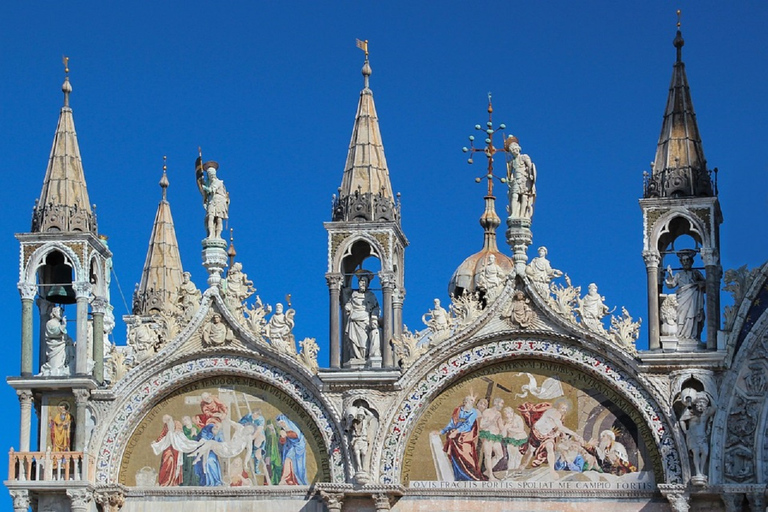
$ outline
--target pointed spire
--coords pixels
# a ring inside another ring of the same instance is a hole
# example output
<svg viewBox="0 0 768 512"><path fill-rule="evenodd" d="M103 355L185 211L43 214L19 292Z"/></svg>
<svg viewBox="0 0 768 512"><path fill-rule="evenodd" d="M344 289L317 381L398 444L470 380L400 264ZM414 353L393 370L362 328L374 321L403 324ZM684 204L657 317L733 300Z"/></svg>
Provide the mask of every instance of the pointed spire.
<svg viewBox="0 0 768 512"><path fill-rule="evenodd" d="M164 157L163 174L159 184L162 189L162 199L159 204L155 219L140 283L134 295L133 309L135 314L144 315L165 310L169 303L175 303L176 297L182 282L183 270L170 205L167 199L167 189L169 185L167 174L166 156Z"/></svg>
<svg viewBox="0 0 768 512"><path fill-rule="evenodd" d="M645 190L645 197L680 197L713 196L712 180L707 169L702 145L682 56L683 39L678 18L678 29L673 44L676 49L676 61L673 67L673 73L661 131L651 175Z"/></svg>
<svg viewBox="0 0 768 512"><path fill-rule="evenodd" d="M376 110L370 85L371 68L368 60L367 41L358 41L358 47L364 50L366 55L362 71L364 79L364 87L361 92L337 204L334 205L334 220L393 220L397 217L396 208L388 171ZM354 208L349 207L354 203Z"/></svg>
<svg viewBox="0 0 768 512"><path fill-rule="evenodd" d="M72 89L68 75L68 58L64 56L65 80L61 88L64 95L64 104L61 109L41 193L33 211L32 232L58 231L63 232L97 232L96 220L90 204L75 128L72 110L69 106L69 99Z"/></svg>

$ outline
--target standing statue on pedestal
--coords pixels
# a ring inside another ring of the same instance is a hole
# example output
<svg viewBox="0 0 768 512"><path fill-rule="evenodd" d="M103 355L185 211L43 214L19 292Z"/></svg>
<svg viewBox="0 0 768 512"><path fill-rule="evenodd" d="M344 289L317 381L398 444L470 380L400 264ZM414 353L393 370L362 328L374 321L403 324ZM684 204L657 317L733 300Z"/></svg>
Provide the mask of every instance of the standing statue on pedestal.
<svg viewBox="0 0 768 512"><path fill-rule="evenodd" d="M504 270L496 262L496 258L494 254L489 254L486 259L480 272L475 277L477 289L484 291L486 303L490 303L497 298L504 286L505 276Z"/></svg>
<svg viewBox="0 0 768 512"><path fill-rule="evenodd" d="M670 266L667 267L665 283L668 288L676 289L677 313L677 335L678 339L700 340L704 324L704 307L705 279L701 272L692 268L695 251L691 250L683 250L678 253L682 269L674 275Z"/></svg>
<svg viewBox="0 0 768 512"><path fill-rule="evenodd" d="M372 317L380 318L380 309L376 296L368 289L369 277L362 274L358 279L358 290L352 292L344 307L347 317L345 332L345 337L348 342L350 356L349 364L364 364L368 355L370 332L373 328L371 321ZM378 330L378 324L374 329Z"/></svg>
<svg viewBox="0 0 768 512"><path fill-rule="evenodd" d="M604 303L605 298L598 294L596 283L591 283L588 287L588 294L581 298L577 299L578 306L576 310L579 314L581 318L581 323L594 332L603 332L605 329L602 323L602 318L610 312L608 307Z"/></svg>
<svg viewBox="0 0 768 512"><path fill-rule="evenodd" d="M505 148L511 157L507 163L507 177L509 206L508 211L510 217L532 219L533 207L536 195L535 183L537 178L535 166L528 155L522 154L518 139L514 136L509 136L505 142Z"/></svg>
<svg viewBox="0 0 768 512"><path fill-rule="evenodd" d="M375 416L370 410L363 405L349 405L345 411L344 417L349 438L349 446L352 453L352 460L355 471L355 477L358 482L363 484L367 482L368 465L369 457L370 433L369 431Z"/></svg>
<svg viewBox="0 0 768 512"><path fill-rule="evenodd" d="M198 176L198 185L203 196L206 213L205 221L208 238L216 238L221 239L221 234L223 230L223 221L228 218L229 195L224 185L224 182L217 177L218 162L210 161L198 166L197 172ZM207 173L207 179L204 178Z"/></svg>
<svg viewBox="0 0 768 512"><path fill-rule="evenodd" d="M192 281L190 272L183 272L182 277L183 280L180 286L178 296L178 306L182 313L182 320L184 324L189 323L199 308L202 296L200 291Z"/></svg>
<svg viewBox="0 0 768 512"><path fill-rule="evenodd" d="M46 361L41 368L41 374L55 376L70 375L72 367L71 363L73 358L73 342L67 333L66 326L66 319L60 306L54 306L51 311L50 318L45 325L46 357Z"/></svg>
<svg viewBox="0 0 768 512"><path fill-rule="evenodd" d="M295 339L292 330L295 324L294 319L295 311L289 308L285 314L282 303L276 303L275 312L265 327L265 335L270 341L273 347L285 354L292 355L296 355Z"/></svg>
<svg viewBox="0 0 768 512"><path fill-rule="evenodd" d="M681 393L683 402L686 407L679 420L679 424L685 436L688 449L692 456L694 474L691 481L695 485L704 485L707 481L705 469L709 451L709 433L710 427L709 422L715 411L708 394L703 391L697 391L692 388L686 388Z"/></svg>
<svg viewBox="0 0 768 512"><path fill-rule="evenodd" d="M224 295L224 300L228 308L240 318L245 320L245 311L246 307L244 302L254 294L256 290L253 286L253 281L248 278L247 274L242 271L242 264L239 262L235 262L227 273L226 284Z"/></svg>
<svg viewBox="0 0 768 512"><path fill-rule="evenodd" d="M526 274L532 282L533 285L542 297L549 297L550 293L550 282L553 278L562 276L564 272L552 268L547 258L548 250L544 245L538 248L538 256L532 259L530 263L526 266Z"/></svg>

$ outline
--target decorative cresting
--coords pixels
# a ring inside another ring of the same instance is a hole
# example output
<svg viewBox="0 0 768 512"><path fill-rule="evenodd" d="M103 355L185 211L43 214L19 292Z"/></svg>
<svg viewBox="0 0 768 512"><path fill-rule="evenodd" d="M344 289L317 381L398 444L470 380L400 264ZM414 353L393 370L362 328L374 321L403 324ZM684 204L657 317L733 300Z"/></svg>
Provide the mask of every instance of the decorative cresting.
<svg viewBox="0 0 768 512"><path fill-rule="evenodd" d="M341 435L337 427L338 419L333 416L328 405L308 389L307 383L291 375L286 371L271 364L241 355L218 354L180 361L130 386L126 386L119 396L126 397L114 404L91 444L98 456L95 472L95 484L117 484L121 459L126 451L128 442L141 420L164 398L185 385L210 377L242 377L265 383L284 393L298 404L314 423L326 444L320 449L327 450L330 476L333 482L341 483L345 482Z"/></svg>
<svg viewBox="0 0 768 512"><path fill-rule="evenodd" d="M428 404L462 376L496 362L517 359L542 359L566 366L570 366L604 383L632 405L639 414L653 437L653 443L659 450L665 483L682 483L682 467L679 453L668 418L653 395L625 371L617 367L604 357L584 348L562 342L538 339L525 338L514 340L493 341L467 349L431 367L405 392L399 408L393 411L387 420L380 460L380 484L398 484L403 467L405 444L402 440L413 434L413 428Z"/></svg>
<svg viewBox="0 0 768 512"><path fill-rule="evenodd" d="M743 300L735 305L738 310L727 344L736 350L730 368L723 378L721 395L712 425L710 460L710 483L740 483L765 482L768 474L768 317L765 304L768 293L768 265L764 265L759 271L753 271L754 280L741 285L748 285L748 289L742 292Z"/></svg>

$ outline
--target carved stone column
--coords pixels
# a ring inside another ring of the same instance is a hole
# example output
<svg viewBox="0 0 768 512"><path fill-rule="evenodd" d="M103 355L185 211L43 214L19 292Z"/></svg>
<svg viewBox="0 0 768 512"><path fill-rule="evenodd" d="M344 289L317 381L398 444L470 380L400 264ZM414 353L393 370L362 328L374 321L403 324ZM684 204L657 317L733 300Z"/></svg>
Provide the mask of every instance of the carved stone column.
<svg viewBox="0 0 768 512"><path fill-rule="evenodd" d="M39 348L38 346L39 364L41 368L47 359L46 352L47 346L45 334L45 325L50 318L50 314L54 304L42 298L39 298L35 301L38 307L39 321Z"/></svg>
<svg viewBox="0 0 768 512"><path fill-rule="evenodd" d="M373 496L374 503L376 512L383 512L391 510L391 502L389 496L385 493L380 493Z"/></svg>
<svg viewBox="0 0 768 512"><path fill-rule="evenodd" d="M329 332L330 348L330 366L333 368L341 368L340 347L340 291L342 280L342 275L337 273L326 273L326 279L329 290L330 316L330 328Z"/></svg>
<svg viewBox="0 0 768 512"><path fill-rule="evenodd" d="M92 287L91 283L83 282L77 282L72 285L76 295L76 313L77 317L76 324L76 375L87 375L89 355L88 350L88 333L87 324L88 308Z"/></svg>
<svg viewBox="0 0 768 512"><path fill-rule="evenodd" d="M13 501L13 506L14 512L27 512L30 506L30 498L28 490L15 489L9 491Z"/></svg>
<svg viewBox="0 0 768 512"><path fill-rule="evenodd" d="M390 341L393 335L393 293L395 285L394 276L390 273L381 272L380 279L382 284L383 306L383 318L384 322L383 329L383 335L381 339L381 351L383 359L383 367L388 368L393 367L393 356Z"/></svg>
<svg viewBox="0 0 768 512"><path fill-rule="evenodd" d="M404 299L405 295L405 291L402 287L397 287L394 292L393 297L393 330L395 338L400 338L402 334L403 322L402 316ZM385 343L389 344L388 339Z"/></svg>
<svg viewBox="0 0 768 512"><path fill-rule="evenodd" d="M21 325L21 376L32 376L33 352L33 345L32 341L33 333L33 317L32 312L33 302L37 289L35 283L27 283L19 282L18 287L21 297L22 308Z"/></svg>
<svg viewBox="0 0 768 512"><path fill-rule="evenodd" d="M722 268L719 264L719 259L715 249L703 249L699 252L705 266L706 278L705 287L706 313L705 317L707 341L706 340L707 349L713 350L717 350L717 335L720 325L720 304L719 300L720 286L722 275Z"/></svg>
<svg viewBox="0 0 768 512"><path fill-rule="evenodd" d="M766 512L766 508L765 489L747 494L747 498L749 503L751 512Z"/></svg>
<svg viewBox="0 0 768 512"><path fill-rule="evenodd" d="M327 492L320 489L320 495L324 502L329 512L339 512L342 510L342 506L344 497L344 493L339 493Z"/></svg>
<svg viewBox="0 0 768 512"><path fill-rule="evenodd" d="M649 341L649 350L657 350L661 348L660 339L659 300L659 272L660 256L654 251L643 251L643 258L645 262L647 274L648 317Z"/></svg>
<svg viewBox="0 0 768 512"><path fill-rule="evenodd" d="M92 498L91 493L84 489L69 489L65 492L70 499L72 512L88 512L88 506Z"/></svg>
<svg viewBox="0 0 768 512"><path fill-rule="evenodd" d="M103 491L98 491L94 493L94 498L97 504L101 506L102 512L119 512L125 503L125 493L121 490L105 490Z"/></svg>
<svg viewBox="0 0 768 512"><path fill-rule="evenodd" d="M18 390L17 393L20 403L20 440L19 451L24 452L30 451L31 414L33 395L31 391L27 390Z"/></svg>
<svg viewBox="0 0 768 512"><path fill-rule="evenodd" d="M93 361L94 359L93 375L98 384L102 384L104 380L104 348L103 344L104 330L104 317L108 304L107 300L102 297L95 297L92 302L93 320Z"/></svg>
<svg viewBox="0 0 768 512"><path fill-rule="evenodd" d="M74 389L73 393L75 397L76 407L75 450L81 452L85 450L85 442L87 410L87 405L90 395L90 391L83 389Z"/></svg>

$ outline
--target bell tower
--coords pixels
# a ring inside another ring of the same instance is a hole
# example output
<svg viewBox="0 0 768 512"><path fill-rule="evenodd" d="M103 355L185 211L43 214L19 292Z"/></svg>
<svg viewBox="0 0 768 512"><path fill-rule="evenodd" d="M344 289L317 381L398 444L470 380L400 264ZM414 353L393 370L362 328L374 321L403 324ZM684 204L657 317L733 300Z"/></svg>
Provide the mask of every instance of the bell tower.
<svg viewBox="0 0 768 512"><path fill-rule="evenodd" d="M717 169L709 170L704 154L682 56L684 42L678 20L678 30L673 43L676 49L676 59L655 158L650 173L645 172L644 193L640 203L643 214L644 238L643 256L647 269L649 350L661 349L665 352L716 350L719 325L719 294L721 275L719 229L723 219L717 194Z"/></svg>
<svg viewBox="0 0 768 512"><path fill-rule="evenodd" d="M326 278L329 287L330 331L330 363L332 368L346 367L351 369L393 367L393 355L389 340L402 330L402 308L404 296L404 251L409 242L401 230L399 201L393 195L373 95L369 85L371 70L368 57L367 42L358 41L358 47L365 51L365 61L362 70L365 85L361 92L341 185L333 198L332 221L324 224L328 234L328 264Z"/></svg>

